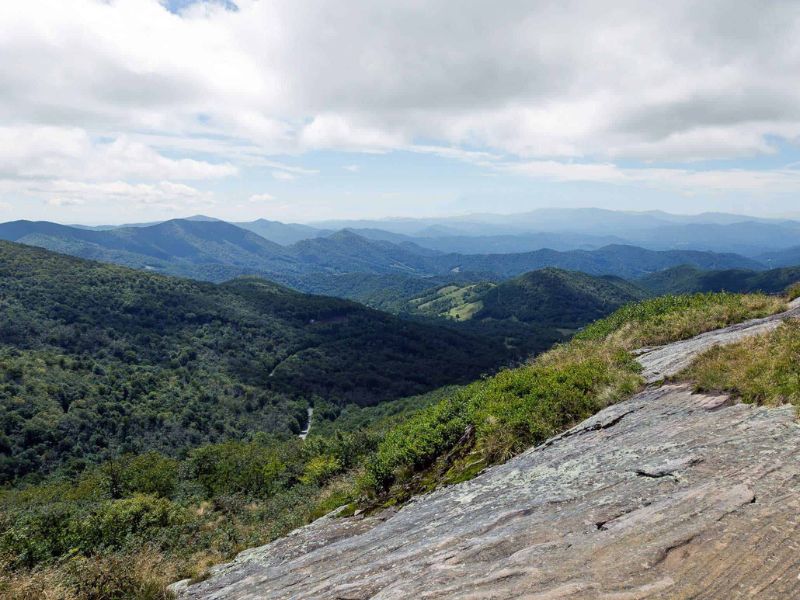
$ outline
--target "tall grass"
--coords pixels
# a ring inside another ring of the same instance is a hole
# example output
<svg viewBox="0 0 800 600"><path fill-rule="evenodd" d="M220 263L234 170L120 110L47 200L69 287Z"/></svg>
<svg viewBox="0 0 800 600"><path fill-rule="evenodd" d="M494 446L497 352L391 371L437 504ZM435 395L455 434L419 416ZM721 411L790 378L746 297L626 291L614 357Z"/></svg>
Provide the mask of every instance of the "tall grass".
<svg viewBox="0 0 800 600"><path fill-rule="evenodd" d="M775 330L767 334L747 339L733 345L716 347L701 355L679 378L693 381L698 391L718 391L735 395L745 402L763 405L777 405L787 403L800 407L800 322L793 320L784 323Z"/></svg>
<svg viewBox="0 0 800 600"><path fill-rule="evenodd" d="M668 295L625 306L611 315L588 326L575 337L584 340L609 340L629 350L640 347L665 344L674 341L691 337L707 331L723 327L749 319L767 316L786 309L786 298L761 294L737 294L722 292L718 293L702 293L690 295Z"/></svg>

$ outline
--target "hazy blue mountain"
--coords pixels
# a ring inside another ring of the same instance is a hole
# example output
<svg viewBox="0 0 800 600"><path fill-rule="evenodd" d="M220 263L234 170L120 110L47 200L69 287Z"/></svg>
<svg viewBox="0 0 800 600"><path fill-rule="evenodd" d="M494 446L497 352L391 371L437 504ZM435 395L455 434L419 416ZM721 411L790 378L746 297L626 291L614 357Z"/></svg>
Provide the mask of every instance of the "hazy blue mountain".
<svg viewBox="0 0 800 600"><path fill-rule="evenodd" d="M319 229L305 225L293 223L285 223L263 219L259 219L249 222L237 222L233 224L242 228L253 232L261 236L270 241L283 245L290 245L303 240L328 235L334 232L330 230Z"/></svg>
<svg viewBox="0 0 800 600"><path fill-rule="evenodd" d="M562 252L551 250L541 250L527 253L476 255L449 254L436 259L441 269L474 272L487 272L506 277L512 277L529 271L553 267L595 275L615 275L628 279L682 264L692 264L703 269L747 268L756 269L763 268L759 262L738 255L696 251L655 251L627 245L611 245L595 250L577 250Z"/></svg>
<svg viewBox="0 0 800 600"><path fill-rule="evenodd" d="M268 272L301 272L302 268L285 248L256 234L222 221L212 220L181 220L168 221L150 226L129 227L98 231L81 229L45 222L18 221L0 224L0 239L38 246L79 257L214 281L222 281L243 274Z"/></svg>
<svg viewBox="0 0 800 600"><path fill-rule="evenodd" d="M769 267L778 267L800 265L800 245L796 245L796 246L782 250L765 253L758 256L758 260Z"/></svg>
<svg viewBox="0 0 800 600"><path fill-rule="evenodd" d="M398 234L376 229L353 229L354 232L370 239L389 241L397 243L409 243L443 253L481 254L488 253L516 253L527 252L543 249L564 250L583 249L595 249L612 244L623 244L626 240L616 236L598 236L587 234L563 232L559 233L529 233L513 235L443 235L439 237L420 234L413 236Z"/></svg>
<svg viewBox="0 0 800 600"><path fill-rule="evenodd" d="M626 212L592 208L575 209L543 209L512 215L474 215L435 219L391 219L375 221L330 221L323 224L330 229L347 227L368 238L398 242L403 240L443 252L476 253L526 252L545 248L559 250L592 249L611 244L635 245L651 249L686 249L736 253L753 257L768 251L800 245L800 222L784 219L763 219L723 213L706 213L698 215L673 215L659 211L641 212Z"/></svg>
<svg viewBox="0 0 800 600"><path fill-rule="evenodd" d="M706 250L721 252L734 252L747 256L756 257L770 250L789 248L800 244L800 224L795 222L773 223L751 221L726 224L699 224L695 223L661 226L654 229L637 232L630 232L621 234L631 243L653 249L683 249Z"/></svg>
<svg viewBox="0 0 800 600"><path fill-rule="evenodd" d="M341 274L346 273L403 274L420 277L464 273L476 274L482 278L508 278L546 267L555 267L597 275L614 275L631 278L683 264L691 264L701 269L764 268L759 262L738 255L696 251L655 251L627 245L610 245L594 250L557 251L548 249L522 253L494 254L439 253L410 242L395 243L368 239L346 229L327 236L303 240L289 246L281 246L252 232L222 221L203 221L173 220L151 226L94 231L43 222L17 221L0 225L0 239L35 245L71 255L212 281L223 281L239 275L256 274L294 285L294 279L313 273Z"/></svg>
<svg viewBox="0 0 800 600"><path fill-rule="evenodd" d="M117 225L94 225L70 224L71 227L75 227L83 229L96 230L109 230L133 227L147 227L157 225L166 222L167 220L133 223L129 223ZM188 217L180 217L180 220L191 221L222 221L219 219L205 215L193 215Z"/></svg>
<svg viewBox="0 0 800 600"><path fill-rule="evenodd" d="M314 226L329 229L351 228L356 229L376 229L408 235L436 237L455 235L503 235L529 233L566 232L621 236L625 233L681 224L704 224L727 225L745 222L756 222L779 225L793 224L797 227L797 222L784 219L767 219L724 213L704 213L696 215L675 215L660 211L635 212L631 211L618 211L595 208L544 208L527 212L507 215L489 214L472 214L452 217L411 219L407 218L372 220L342 220L310 223Z"/></svg>

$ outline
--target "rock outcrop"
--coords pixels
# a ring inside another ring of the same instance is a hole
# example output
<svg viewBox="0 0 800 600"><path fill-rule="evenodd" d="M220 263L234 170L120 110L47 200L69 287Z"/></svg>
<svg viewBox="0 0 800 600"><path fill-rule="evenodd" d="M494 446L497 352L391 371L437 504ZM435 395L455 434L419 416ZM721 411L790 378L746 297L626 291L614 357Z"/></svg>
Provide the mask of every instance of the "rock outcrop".
<svg viewBox="0 0 800 600"><path fill-rule="evenodd" d="M365 518L324 518L271 544L242 553L234 562L217 568L209 579L182 590L182 598L294 598L359 599L452 598L607 599L674 598L679 599L800 598L800 432L793 407L763 408L735 403L729 397L693 394L686 384L649 388L630 399L606 409L576 427L467 482L420 497L399 510ZM640 357L651 379L673 374L686 358L709 346L773 327L778 320L769 318L645 353ZM671 347L684 358L665 363Z"/></svg>

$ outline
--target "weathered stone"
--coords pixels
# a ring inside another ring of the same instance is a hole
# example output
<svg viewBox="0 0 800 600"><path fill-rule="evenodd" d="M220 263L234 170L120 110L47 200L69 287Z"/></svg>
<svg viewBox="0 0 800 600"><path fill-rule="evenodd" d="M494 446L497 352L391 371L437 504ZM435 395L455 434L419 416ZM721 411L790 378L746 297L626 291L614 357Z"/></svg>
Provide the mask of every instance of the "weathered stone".
<svg viewBox="0 0 800 600"><path fill-rule="evenodd" d="M359 518L324 518L273 543L245 553L182 593L182 598L286 598L365 599L446 598L611 599L672 598L679 599L800 598L800 431L792 406L768 409L735 403L725 396L694 395L687 385L670 385L648 390L608 408L569 431L473 479L417 498L395 513ZM732 338L716 335L694 344L673 346L687 355ZM749 335L774 319L728 331ZM662 371L672 373L677 362Z"/></svg>

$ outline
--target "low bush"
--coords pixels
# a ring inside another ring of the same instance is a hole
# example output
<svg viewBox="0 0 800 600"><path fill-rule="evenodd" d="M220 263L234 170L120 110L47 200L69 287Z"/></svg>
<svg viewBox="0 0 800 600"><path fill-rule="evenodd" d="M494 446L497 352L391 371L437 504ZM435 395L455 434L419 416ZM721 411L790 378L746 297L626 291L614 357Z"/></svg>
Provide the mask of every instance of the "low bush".
<svg viewBox="0 0 800 600"><path fill-rule="evenodd" d="M628 305L588 327L571 341L542 354L531 364L508 370L453 392L389 432L367 462L365 473L359 481L361 493L372 502L394 502L447 481L461 481L484 467L501 461L564 430L635 391L640 384L639 367L628 351L643 346L667 343L748 319L771 314L786 308L785 298L762 295L712 293L684 296L667 296Z"/></svg>

